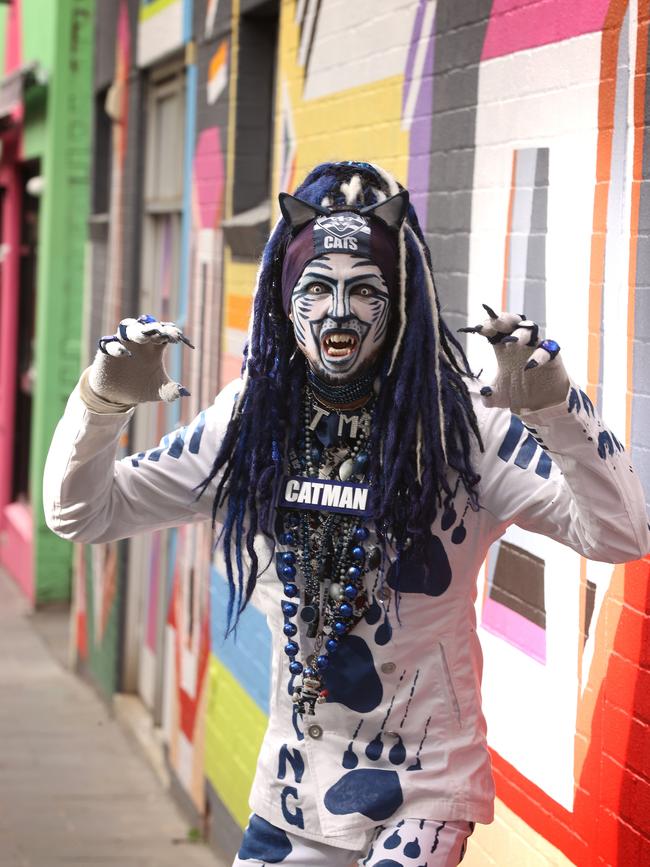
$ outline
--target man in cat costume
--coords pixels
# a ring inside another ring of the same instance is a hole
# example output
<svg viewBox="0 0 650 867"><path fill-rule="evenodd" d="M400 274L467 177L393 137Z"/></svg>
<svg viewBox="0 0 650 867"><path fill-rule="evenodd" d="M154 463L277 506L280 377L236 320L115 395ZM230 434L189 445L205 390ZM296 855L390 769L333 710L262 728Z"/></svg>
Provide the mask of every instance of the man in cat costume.
<svg viewBox="0 0 650 867"><path fill-rule="evenodd" d="M251 598L265 612L273 640L270 716L249 803L253 811L235 865L446 867L460 863L475 822L492 822L494 790L480 698L482 660L474 608L477 575L489 547L512 523L562 542L587 557L614 563L639 558L649 549L643 493L624 449L602 422L586 394L568 379L556 342L540 339L537 325L518 313L495 313L469 330L491 341L499 369L493 385L479 384L440 314L428 249L407 194L387 172L372 164L344 162L318 165L292 196L281 195L281 214L262 255L241 379L226 387L195 420L146 453L115 462L118 439L138 402L181 397L186 390L168 377L161 359L166 343L186 339L177 327L146 316L122 321L116 334L102 339L96 359L80 380L54 436L45 477L45 509L50 527L65 538L98 543L212 517L227 582L229 629Z"/></svg>

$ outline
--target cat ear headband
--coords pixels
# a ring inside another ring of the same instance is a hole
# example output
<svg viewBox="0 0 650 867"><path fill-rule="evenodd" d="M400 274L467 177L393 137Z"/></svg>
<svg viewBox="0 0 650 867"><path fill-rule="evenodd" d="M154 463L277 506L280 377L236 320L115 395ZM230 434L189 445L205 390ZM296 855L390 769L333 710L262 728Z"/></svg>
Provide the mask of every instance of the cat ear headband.
<svg viewBox="0 0 650 867"><path fill-rule="evenodd" d="M285 252L282 275L282 299L285 312L290 313L292 292L307 264L320 256L335 253L347 253L368 259L378 266L391 293L396 289L398 281L398 234L408 208L409 198L407 190L399 193L381 202L355 210L351 209L339 210L311 204L286 193L280 193L279 200L282 216L294 233Z"/></svg>

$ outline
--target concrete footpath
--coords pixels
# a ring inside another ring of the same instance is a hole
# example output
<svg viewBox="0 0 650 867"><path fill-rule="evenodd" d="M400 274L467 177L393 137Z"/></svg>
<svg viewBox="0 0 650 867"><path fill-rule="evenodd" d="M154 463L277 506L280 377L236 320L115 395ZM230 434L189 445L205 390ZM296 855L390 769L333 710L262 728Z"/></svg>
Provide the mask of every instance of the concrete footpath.
<svg viewBox="0 0 650 867"><path fill-rule="evenodd" d="M0 867L95 867L226 867L204 844L191 842L189 825L131 741L91 689L56 660L48 648L48 626L37 631L34 624L45 615L30 616L28 604L7 577L0 573Z"/></svg>

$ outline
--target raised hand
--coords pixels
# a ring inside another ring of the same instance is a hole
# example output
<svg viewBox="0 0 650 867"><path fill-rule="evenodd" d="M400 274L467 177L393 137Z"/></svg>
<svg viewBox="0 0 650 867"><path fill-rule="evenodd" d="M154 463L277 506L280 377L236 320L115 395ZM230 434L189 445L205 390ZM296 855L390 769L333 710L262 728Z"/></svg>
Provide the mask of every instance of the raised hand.
<svg viewBox="0 0 650 867"><path fill-rule="evenodd" d="M163 400L169 402L188 395L189 391L182 385L170 379L164 365L163 355L167 344L181 342L192 348L192 344L177 326L170 322L161 322L149 315L142 315L136 319L126 318L121 321L115 334L102 337L98 342L98 351L88 374L88 383L93 392L103 400L122 405L133 405L144 402Z"/></svg>
<svg viewBox="0 0 650 867"><path fill-rule="evenodd" d="M484 386L480 391L486 406L507 407L517 414L526 409L533 411L561 403L566 397L569 389L569 379L559 354L561 348L555 341L547 339L539 341L539 326L521 314L505 312L498 314L484 303L489 319L476 326L458 329L462 332L479 334L487 339L493 346L498 364L497 376L491 386Z"/></svg>

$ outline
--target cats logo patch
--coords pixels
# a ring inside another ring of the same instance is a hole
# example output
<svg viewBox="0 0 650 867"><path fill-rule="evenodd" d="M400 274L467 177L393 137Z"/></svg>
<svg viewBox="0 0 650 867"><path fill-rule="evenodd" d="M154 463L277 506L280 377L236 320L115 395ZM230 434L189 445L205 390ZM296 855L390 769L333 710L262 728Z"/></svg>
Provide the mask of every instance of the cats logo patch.
<svg viewBox="0 0 650 867"><path fill-rule="evenodd" d="M348 251L369 257L370 247L370 228L368 220L360 215L348 212L343 212L321 217L316 221L313 232L315 253L319 255L333 251Z"/></svg>

